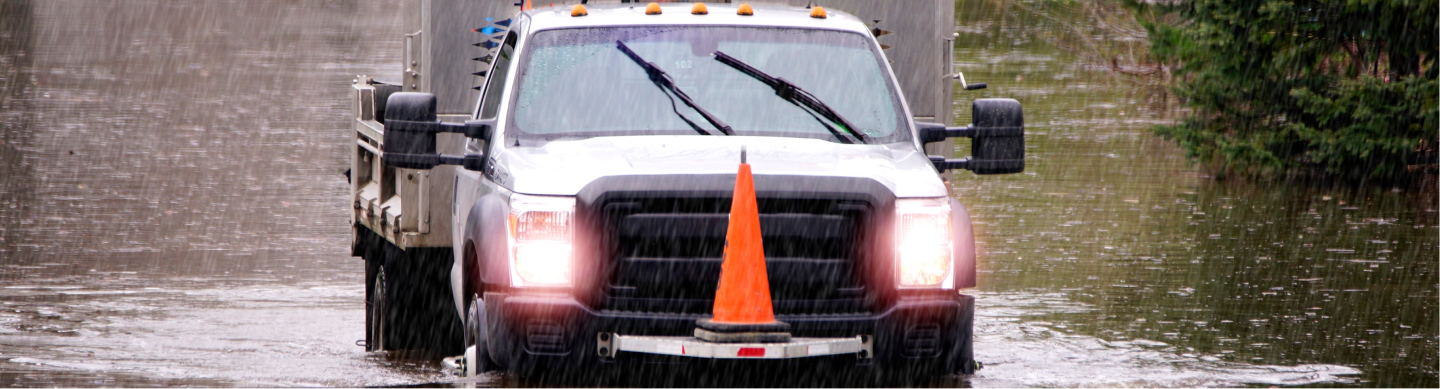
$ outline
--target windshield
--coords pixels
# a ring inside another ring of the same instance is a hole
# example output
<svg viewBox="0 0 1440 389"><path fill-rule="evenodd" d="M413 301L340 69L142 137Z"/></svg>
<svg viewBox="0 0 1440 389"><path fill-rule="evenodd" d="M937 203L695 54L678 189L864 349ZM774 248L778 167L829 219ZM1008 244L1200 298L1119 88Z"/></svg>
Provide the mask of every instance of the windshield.
<svg viewBox="0 0 1440 389"><path fill-rule="evenodd" d="M779 97L769 86L715 60L714 51L721 51L813 94L876 143L890 143L908 140L897 98L868 39L857 33L821 30L739 27L687 27L590 28L542 31L533 36L522 63L508 133L515 138L548 140L602 136L645 135L701 135L686 122L686 117L709 133L722 134L687 105L672 106L671 96L650 80L644 68L617 48L617 40L672 77L676 87L692 98L694 103L733 128L735 135L802 137L838 141L833 132L808 111Z"/></svg>

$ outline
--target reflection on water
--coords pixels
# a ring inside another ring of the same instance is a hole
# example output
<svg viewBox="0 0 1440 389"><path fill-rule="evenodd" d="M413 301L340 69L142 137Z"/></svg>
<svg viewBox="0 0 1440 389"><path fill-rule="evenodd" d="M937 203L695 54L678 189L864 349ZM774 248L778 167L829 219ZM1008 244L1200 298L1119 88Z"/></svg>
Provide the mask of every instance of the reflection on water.
<svg viewBox="0 0 1440 389"><path fill-rule="evenodd" d="M1058 49L1048 37L1073 30L1032 12L995 1L970 1L959 5L958 67L972 80L990 83L988 91L960 93L956 116L968 121L968 98L1015 97L1024 104L1027 120L1027 172L1021 175L981 177L961 172L955 186L975 217L983 256L979 310L993 320L981 320L978 358L991 364L973 382L982 386L992 379L1022 385L1160 385L1343 383L1365 386L1437 387L1437 220L1435 200L1386 188L1320 189L1291 184L1218 182L1192 170L1177 150L1150 135L1147 127L1170 119L1173 113L1149 86L1115 78ZM1068 366L1092 372L1067 377ZM1057 302L1058 310L1032 300ZM1054 340L1014 342L1036 336Z"/></svg>
<svg viewBox="0 0 1440 389"><path fill-rule="evenodd" d="M408 384L448 380L429 359L368 354L353 343L363 337L362 264L350 256L343 170L348 160L349 82L355 74L398 76L399 5L385 1L209 1L24 1L0 0L0 252L0 386L321 385ZM975 97L1015 97L1025 103L1030 165L1024 175L980 177L958 172L956 190L974 214L982 250L976 356L988 366L975 376L941 381L937 385L1151 386L1286 385L1436 386L1436 202L1383 188L1326 191L1283 184L1217 183L1188 168L1176 149L1152 137L1145 127L1170 120L1173 112L1151 87L1120 81L1046 42L1074 29L996 1L959 1L957 69L992 89L958 93L957 122L968 122L968 100ZM519 385L510 377L487 375L481 385Z"/></svg>

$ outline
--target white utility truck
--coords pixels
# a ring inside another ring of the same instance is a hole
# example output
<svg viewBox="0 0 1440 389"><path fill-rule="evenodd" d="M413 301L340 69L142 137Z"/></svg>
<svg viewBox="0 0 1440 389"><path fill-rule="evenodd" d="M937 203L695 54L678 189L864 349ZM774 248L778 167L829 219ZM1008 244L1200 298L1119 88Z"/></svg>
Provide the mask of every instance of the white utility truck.
<svg viewBox="0 0 1440 389"><path fill-rule="evenodd" d="M1020 104L1007 98L972 101L973 125L949 128L954 87L980 89L952 71L953 4L948 1L816 0L646 4L617 1L559 1L532 8L514 1L407 0L404 73L398 83L384 83L361 75L354 84L356 145L351 176L354 212L354 254L366 260L367 346L372 350L425 348L460 355L469 372L501 369L529 373L579 366L713 359L768 359L780 363L811 361L938 374L972 373L973 298L961 292L976 284L974 238L966 208L950 193L947 170L962 169L981 175L1023 171L1023 122ZM744 350L743 345L693 344L697 320L709 317L716 291L736 170L743 154L752 168L774 315L789 326L793 341ZM969 137L970 157L950 160L955 137Z"/></svg>

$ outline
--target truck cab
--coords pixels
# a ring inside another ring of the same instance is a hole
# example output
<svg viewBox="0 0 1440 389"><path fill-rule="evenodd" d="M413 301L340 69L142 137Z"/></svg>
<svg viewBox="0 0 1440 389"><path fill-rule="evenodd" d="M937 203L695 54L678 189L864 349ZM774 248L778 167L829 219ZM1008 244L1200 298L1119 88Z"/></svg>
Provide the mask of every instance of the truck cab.
<svg viewBox="0 0 1440 389"><path fill-rule="evenodd" d="M983 99L973 102L974 125L953 128L916 120L875 26L840 9L759 4L650 4L566 5L523 10L508 19L488 21L475 103L467 117L444 120L436 94L407 91L407 85L356 81L370 107L371 132L357 142L356 166L374 186L356 185L356 254L367 259L367 345L379 350L436 344L443 349L463 348L468 369L531 372L575 366L645 363L648 356L611 349L608 336L688 336L711 310L720 273L736 166L743 161L752 167L774 315L801 338L859 337L866 346L856 353L829 357L832 362L941 374L974 372L972 337L974 299L962 292L976 283L974 239L967 210L949 191L945 171L962 168L983 175L1023 171L1023 118L1014 99ZM971 137L972 157L958 160L929 155L926 145L948 151L949 137ZM404 318L426 314L440 325L407 323ZM932 83L951 83L949 74L935 74ZM422 246L444 232L448 242ZM443 211L447 226L432 225ZM383 194L386 179L396 188ZM404 194L407 179L417 188Z"/></svg>

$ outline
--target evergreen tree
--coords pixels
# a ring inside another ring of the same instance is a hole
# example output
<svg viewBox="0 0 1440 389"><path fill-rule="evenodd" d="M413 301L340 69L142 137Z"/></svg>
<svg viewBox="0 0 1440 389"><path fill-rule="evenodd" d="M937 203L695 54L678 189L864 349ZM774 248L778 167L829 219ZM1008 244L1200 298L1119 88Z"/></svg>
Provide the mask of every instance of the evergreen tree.
<svg viewBox="0 0 1440 389"><path fill-rule="evenodd" d="M1437 141L1437 87L1437 15L1440 11L1438 0L1180 0L1165 2L1131 0L1150 35L1152 53L1161 61L1174 66L1175 92L1193 112L1178 124L1156 128L1158 134L1181 145L1191 157L1219 170L1247 175L1290 175L1317 172L1352 179L1393 179L1410 175L1417 165L1434 171Z"/></svg>

